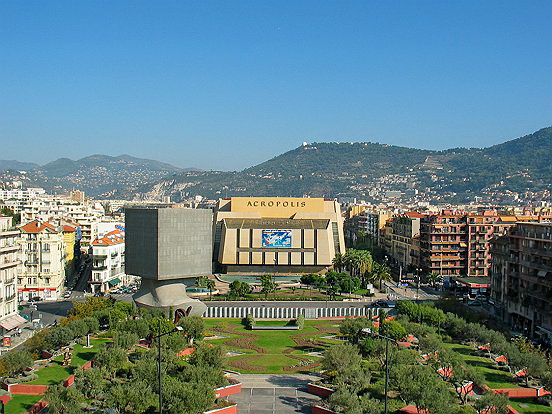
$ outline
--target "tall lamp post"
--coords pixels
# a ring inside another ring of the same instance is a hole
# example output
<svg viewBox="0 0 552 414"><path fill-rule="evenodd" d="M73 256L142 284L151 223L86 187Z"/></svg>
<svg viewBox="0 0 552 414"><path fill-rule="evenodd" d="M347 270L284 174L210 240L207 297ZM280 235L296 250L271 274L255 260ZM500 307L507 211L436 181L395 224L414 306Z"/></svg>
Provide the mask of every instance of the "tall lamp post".
<svg viewBox="0 0 552 414"><path fill-rule="evenodd" d="M162 386L162 380L161 359L161 337L177 332L184 330L181 326L177 326L172 330L161 334L161 319L159 319L158 324L158 335L152 338L153 340L156 339L158 340L158 375L159 397L159 414L163 414L163 409Z"/></svg>
<svg viewBox="0 0 552 414"><path fill-rule="evenodd" d="M422 270L421 268L418 268L416 269L417 273L417 286L416 297L416 301L420 300L419 299L419 295L420 279L420 274Z"/></svg>
<svg viewBox="0 0 552 414"><path fill-rule="evenodd" d="M396 341L392 338L382 335L375 331L370 328L364 328L360 331L367 335L383 339L386 341L385 352L385 374L384 397L384 414L388 414L388 394L389 372L388 349L390 341L394 342Z"/></svg>

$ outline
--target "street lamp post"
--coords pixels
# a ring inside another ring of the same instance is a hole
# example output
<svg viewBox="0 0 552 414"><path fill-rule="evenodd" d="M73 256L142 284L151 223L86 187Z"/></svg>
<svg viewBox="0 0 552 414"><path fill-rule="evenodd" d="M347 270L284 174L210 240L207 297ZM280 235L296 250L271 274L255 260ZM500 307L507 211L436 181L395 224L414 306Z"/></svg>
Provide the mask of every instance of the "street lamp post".
<svg viewBox="0 0 552 414"><path fill-rule="evenodd" d="M417 273L417 286L416 297L416 301L420 300L419 299L419 295L420 279L420 274L422 270L421 268L418 268L416 269Z"/></svg>
<svg viewBox="0 0 552 414"><path fill-rule="evenodd" d="M388 352L389 342L391 341L395 342L395 340L391 338L374 331L370 328L365 328L360 331L368 335L380 338L385 339L386 343L385 350L385 374L384 397L384 414L388 414L388 393L389 373L389 369Z"/></svg>
<svg viewBox="0 0 552 414"><path fill-rule="evenodd" d="M177 326L172 330L161 334L161 319L159 319L158 324L158 335L152 339L158 339L158 375L159 397L159 414L163 414L163 409L162 386L162 380L161 359L161 337L167 335L183 330L182 326Z"/></svg>

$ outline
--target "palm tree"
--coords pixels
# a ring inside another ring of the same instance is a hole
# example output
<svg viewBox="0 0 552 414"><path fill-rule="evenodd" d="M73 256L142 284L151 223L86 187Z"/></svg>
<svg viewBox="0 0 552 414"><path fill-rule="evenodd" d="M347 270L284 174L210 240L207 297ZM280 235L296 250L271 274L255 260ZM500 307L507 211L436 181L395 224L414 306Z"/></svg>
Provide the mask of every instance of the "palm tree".
<svg viewBox="0 0 552 414"><path fill-rule="evenodd" d="M391 281L392 279L390 270L387 265L378 263L374 263L373 269L370 276L372 283L378 283L380 291L382 288L382 281Z"/></svg>
<svg viewBox="0 0 552 414"><path fill-rule="evenodd" d="M435 284L441 282L443 278L441 277L443 276L436 272L432 272L428 274L427 274L425 280L426 278L426 282L431 284L432 287L435 288Z"/></svg>
<svg viewBox="0 0 552 414"><path fill-rule="evenodd" d="M212 292L215 288L215 281L212 279L207 279L207 280L205 283L206 286L205 287L209 289L209 299L212 300Z"/></svg>
<svg viewBox="0 0 552 414"><path fill-rule="evenodd" d="M335 256L332 261L334 268L336 268L338 272L341 272L343 267L345 264L345 259L344 255L338 252L338 253L335 254Z"/></svg>

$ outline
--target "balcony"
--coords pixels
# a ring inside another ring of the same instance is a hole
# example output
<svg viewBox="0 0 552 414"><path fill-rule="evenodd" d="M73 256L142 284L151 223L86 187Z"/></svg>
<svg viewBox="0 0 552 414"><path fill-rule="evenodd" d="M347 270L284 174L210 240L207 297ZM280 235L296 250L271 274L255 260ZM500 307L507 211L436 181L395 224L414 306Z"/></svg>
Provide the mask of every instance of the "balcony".
<svg viewBox="0 0 552 414"><path fill-rule="evenodd" d="M10 252L14 252L18 250L19 248L19 246L17 245L13 245L9 246L6 246L0 247L0 253Z"/></svg>
<svg viewBox="0 0 552 414"><path fill-rule="evenodd" d="M107 270L107 266L105 265L100 265L96 266L93 266L92 270L96 271L100 271Z"/></svg>

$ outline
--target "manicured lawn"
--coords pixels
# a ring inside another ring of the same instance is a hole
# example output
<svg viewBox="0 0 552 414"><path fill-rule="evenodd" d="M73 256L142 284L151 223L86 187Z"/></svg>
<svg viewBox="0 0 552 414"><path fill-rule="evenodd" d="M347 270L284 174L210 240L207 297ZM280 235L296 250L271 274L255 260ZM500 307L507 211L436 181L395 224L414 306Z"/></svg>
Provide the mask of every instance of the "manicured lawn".
<svg viewBox="0 0 552 414"><path fill-rule="evenodd" d="M521 414L543 414L552 413L552 407L547 406L534 403L532 399L511 399L511 405Z"/></svg>
<svg viewBox="0 0 552 414"><path fill-rule="evenodd" d="M310 364L309 371L317 368L312 365L319 362L320 358L307 355L311 351L321 351L327 346L337 341L322 339L320 337L338 333L338 328L335 321L305 321L304 329L295 331L254 331L246 329L239 319L206 319L205 324L208 331L227 338L208 341L210 343L222 345L226 351L243 353L247 355L228 356L227 361L228 368L244 373L258 373L277 374L296 372L302 370L299 366L302 362ZM272 325L276 324L285 325L290 321L258 321L257 323Z"/></svg>
<svg viewBox="0 0 552 414"><path fill-rule="evenodd" d="M520 387L515 382L514 377L509 373L496 368L495 363L488 358L475 355L473 355L474 349L469 346L458 344L448 344L447 342L446 346L455 351L469 364L480 370L485 377L486 383L491 389L504 388L509 388Z"/></svg>
<svg viewBox="0 0 552 414"><path fill-rule="evenodd" d="M6 404L5 410L6 414L19 414L24 413L32 407L36 403L43 397L40 396L14 395L7 405Z"/></svg>
<svg viewBox="0 0 552 414"><path fill-rule="evenodd" d="M30 384L50 385L59 383L66 379L69 375L74 373L77 368L93 358L96 353L102 349L102 346L109 340L99 339L91 340L92 348L86 348L83 346L78 344L74 346L73 351L71 365L66 367L62 367L63 356L61 355L54 358L55 365L43 368L37 371L38 379L29 383Z"/></svg>

